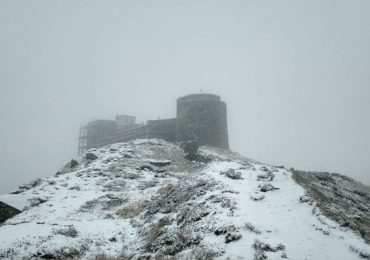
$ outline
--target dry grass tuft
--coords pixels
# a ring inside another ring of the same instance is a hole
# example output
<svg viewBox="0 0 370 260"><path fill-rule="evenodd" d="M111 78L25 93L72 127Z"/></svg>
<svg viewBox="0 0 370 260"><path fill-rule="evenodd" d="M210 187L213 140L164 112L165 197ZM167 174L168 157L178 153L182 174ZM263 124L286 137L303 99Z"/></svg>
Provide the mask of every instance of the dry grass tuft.
<svg viewBox="0 0 370 260"><path fill-rule="evenodd" d="M121 255L115 257L113 256L108 255L104 253L97 253L99 254L95 255L94 259L97 260L130 260L134 257L133 256L129 256L125 254L121 254Z"/></svg>
<svg viewBox="0 0 370 260"><path fill-rule="evenodd" d="M128 206L118 210L116 213L119 217L126 219L135 217L145 210L146 206L146 203L144 202L138 202L138 203Z"/></svg>

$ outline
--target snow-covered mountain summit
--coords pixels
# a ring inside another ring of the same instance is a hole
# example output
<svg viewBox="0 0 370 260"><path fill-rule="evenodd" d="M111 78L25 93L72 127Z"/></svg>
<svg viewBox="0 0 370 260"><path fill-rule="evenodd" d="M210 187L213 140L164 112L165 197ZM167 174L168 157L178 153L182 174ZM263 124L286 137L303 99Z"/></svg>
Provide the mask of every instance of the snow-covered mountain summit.
<svg viewBox="0 0 370 260"><path fill-rule="evenodd" d="M332 221L322 214L314 197L309 195L292 177L292 173L283 167L276 167L249 160L232 152L206 147L200 149L199 160L190 161L185 158L183 150L178 145L158 140L137 140L132 142L115 144L99 149L90 150L85 158L78 164L69 164L54 177L45 178L23 186L12 194L0 196L0 200L23 211L0 225L0 258L21 259L37 258L58 259L72 258L95 259L287 259L370 259L370 245L348 226Z"/></svg>

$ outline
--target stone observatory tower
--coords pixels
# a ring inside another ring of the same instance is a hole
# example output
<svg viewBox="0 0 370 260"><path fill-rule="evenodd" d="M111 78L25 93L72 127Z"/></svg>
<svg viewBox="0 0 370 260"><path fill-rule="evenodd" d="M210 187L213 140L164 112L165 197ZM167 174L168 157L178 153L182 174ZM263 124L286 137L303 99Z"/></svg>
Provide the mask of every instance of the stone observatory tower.
<svg viewBox="0 0 370 260"><path fill-rule="evenodd" d="M178 98L177 103L177 114L176 137L176 141L180 142L193 140L202 145L217 147L225 149L229 149L227 121L227 112L226 103L222 101L219 96L212 94L205 94L193 94Z"/></svg>

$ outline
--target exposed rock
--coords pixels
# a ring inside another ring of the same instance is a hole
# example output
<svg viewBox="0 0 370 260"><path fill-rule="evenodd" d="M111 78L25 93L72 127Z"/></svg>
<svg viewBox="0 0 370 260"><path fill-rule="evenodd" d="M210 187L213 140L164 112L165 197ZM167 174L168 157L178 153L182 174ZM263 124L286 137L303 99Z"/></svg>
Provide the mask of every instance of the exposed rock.
<svg viewBox="0 0 370 260"><path fill-rule="evenodd" d="M134 158L132 155L128 154L124 154L124 158L129 159Z"/></svg>
<svg viewBox="0 0 370 260"><path fill-rule="evenodd" d="M242 236L238 232L239 229L233 225L229 225L231 226L221 227L215 229L214 234L218 236L221 235L225 235L225 243L229 243L233 241L239 240Z"/></svg>
<svg viewBox="0 0 370 260"><path fill-rule="evenodd" d="M259 230L250 223L246 223L244 226L244 229L252 232L256 234L261 234L261 231Z"/></svg>
<svg viewBox="0 0 370 260"><path fill-rule="evenodd" d="M200 146L198 145L200 144L194 141L188 141L186 142L181 143L181 148L184 150L185 154L197 154L197 152Z"/></svg>
<svg viewBox="0 0 370 260"><path fill-rule="evenodd" d="M275 176L272 172L268 171L267 170L264 174L260 174L257 176L257 180L259 181L263 180L264 181L274 181L272 180L276 177Z"/></svg>
<svg viewBox="0 0 370 260"><path fill-rule="evenodd" d="M192 160L196 160L198 156L199 143L198 143L194 141L187 141L189 142L185 142L181 143L181 148L184 150L185 154L185 158L192 161Z"/></svg>
<svg viewBox="0 0 370 260"><path fill-rule="evenodd" d="M169 160L148 160L149 163L155 166L160 167L166 166L171 164L173 162Z"/></svg>
<svg viewBox="0 0 370 260"><path fill-rule="evenodd" d="M115 237L113 237L108 240L111 242L117 242L117 238Z"/></svg>
<svg viewBox="0 0 370 260"><path fill-rule="evenodd" d="M350 246L350 250L354 252L359 255L362 259L365 259L370 260L370 254L365 252L360 249L356 248L352 246Z"/></svg>
<svg viewBox="0 0 370 260"><path fill-rule="evenodd" d="M138 169L142 170L153 171L153 167L149 165L141 165Z"/></svg>
<svg viewBox="0 0 370 260"><path fill-rule="evenodd" d="M259 186L259 190L262 192L266 192L280 189L275 187L272 184L268 183L266 184L264 184Z"/></svg>
<svg viewBox="0 0 370 260"><path fill-rule="evenodd" d="M220 227L214 230L214 234L218 236L221 235L232 232L234 232L238 231L238 228L233 225L229 225L231 226L221 227Z"/></svg>
<svg viewBox="0 0 370 260"><path fill-rule="evenodd" d="M138 186L139 189L144 190L154 187L159 183L155 178L154 180L141 182Z"/></svg>
<svg viewBox="0 0 370 260"><path fill-rule="evenodd" d="M77 191L81 190L80 186L79 185L75 185L71 187L69 187L69 190L79 190Z"/></svg>
<svg viewBox="0 0 370 260"><path fill-rule="evenodd" d="M85 159L88 160L92 161L98 159L98 156L93 153L86 153L85 155Z"/></svg>
<svg viewBox="0 0 370 260"><path fill-rule="evenodd" d="M281 258L287 259L288 258L286 253L285 252L281 254Z"/></svg>
<svg viewBox="0 0 370 260"><path fill-rule="evenodd" d="M11 192L11 194L18 194L28 190L35 187L39 186L41 184L42 180L38 178L39 179L32 180L31 182L24 184L20 185L18 189L15 191Z"/></svg>
<svg viewBox="0 0 370 260"><path fill-rule="evenodd" d="M72 159L70 163L70 168L74 168L78 166L79 165L78 161L77 161L73 159Z"/></svg>
<svg viewBox="0 0 370 260"><path fill-rule="evenodd" d="M30 207L35 207L43 203L47 202L47 199L39 197L34 197L36 198L33 198L29 200L30 202Z"/></svg>
<svg viewBox="0 0 370 260"><path fill-rule="evenodd" d="M186 159L190 161L194 161L202 163L208 163L212 161L212 158L208 156L206 156L198 152L199 147L200 149L199 143L198 143L194 141L187 141L189 142L185 142L181 143L180 147L184 150L185 155L185 159Z"/></svg>
<svg viewBox="0 0 370 260"><path fill-rule="evenodd" d="M255 240L253 245L251 246L254 248L255 252L254 260L263 260L268 259L267 254L266 256L265 252L271 252L285 251L285 246L281 244L280 244L275 247L274 247L267 243L264 243L258 240ZM287 258L285 252L283 252L282 257L284 253L285 254L283 258Z"/></svg>
<svg viewBox="0 0 370 260"><path fill-rule="evenodd" d="M231 168L231 169L228 170L220 173L222 175L224 175L232 179L242 179L241 174L241 172L237 171L235 171L235 170Z"/></svg>
<svg viewBox="0 0 370 260"><path fill-rule="evenodd" d="M261 194L253 194L255 195L251 195L250 198L251 200L256 201L260 201L264 199L265 197L265 195Z"/></svg>
<svg viewBox="0 0 370 260"><path fill-rule="evenodd" d="M16 215L20 213L21 213L21 211L7 204L0 201L0 223L2 223L6 221L7 219L11 218Z"/></svg>
<svg viewBox="0 0 370 260"><path fill-rule="evenodd" d="M236 232L230 232L226 234L225 237L225 243L230 243L230 242L239 240L242 236L242 235Z"/></svg>
<svg viewBox="0 0 370 260"><path fill-rule="evenodd" d="M79 165L78 161L77 161L73 159L65 165L59 170L58 171L56 174L56 176L57 176L67 173L71 172L76 169Z"/></svg>
<svg viewBox="0 0 370 260"><path fill-rule="evenodd" d="M308 204L312 205L313 201L312 197L307 194L304 195L299 198L299 202L302 203L310 203Z"/></svg>
<svg viewBox="0 0 370 260"><path fill-rule="evenodd" d="M127 179L132 179L130 180L134 179L138 179L142 177L142 176L136 173L130 172L125 172L123 175L124 178Z"/></svg>

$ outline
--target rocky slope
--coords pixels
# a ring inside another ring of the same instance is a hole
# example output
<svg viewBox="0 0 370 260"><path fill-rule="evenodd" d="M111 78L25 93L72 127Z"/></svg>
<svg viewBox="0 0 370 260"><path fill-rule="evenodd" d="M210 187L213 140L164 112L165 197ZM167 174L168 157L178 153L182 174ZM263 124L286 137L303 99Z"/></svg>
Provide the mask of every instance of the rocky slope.
<svg viewBox="0 0 370 260"><path fill-rule="evenodd" d="M128 143L116 144L99 149L91 150L80 163L72 162L54 176L23 185L12 194L0 196L0 200L24 211L0 225L0 258L19 259L45 258L50 259L80 258L89 259L288 259L370 259L370 246L352 226L336 222L325 216L323 208L307 186L307 192L294 180L290 171L284 168L261 164L230 152L204 147L200 148L200 156L188 160L180 146L159 140L137 140Z"/></svg>
<svg viewBox="0 0 370 260"><path fill-rule="evenodd" d="M305 199L311 203L316 201L316 204L323 213L325 215L337 222L345 227L349 227L360 235L370 244L370 188L346 176L338 174L325 172L310 172L300 171L292 169L294 179L305 188L310 198L306 197Z"/></svg>

